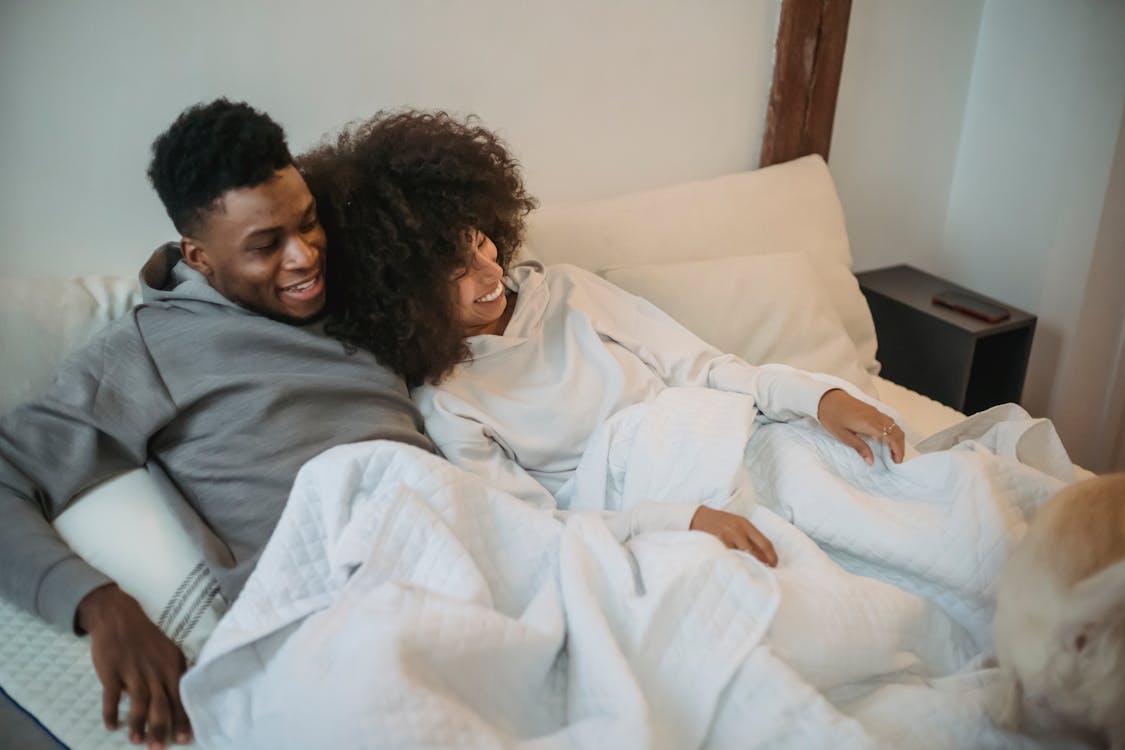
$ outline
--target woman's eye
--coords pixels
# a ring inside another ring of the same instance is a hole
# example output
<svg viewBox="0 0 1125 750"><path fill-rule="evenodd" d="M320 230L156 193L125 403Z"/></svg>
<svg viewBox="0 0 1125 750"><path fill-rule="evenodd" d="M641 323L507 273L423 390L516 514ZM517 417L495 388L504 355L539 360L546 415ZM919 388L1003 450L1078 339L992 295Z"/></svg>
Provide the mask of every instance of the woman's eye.
<svg viewBox="0 0 1125 750"><path fill-rule="evenodd" d="M301 233L308 233L314 230L318 227L319 223L318 218L315 218L310 221L302 225L299 229Z"/></svg>
<svg viewBox="0 0 1125 750"><path fill-rule="evenodd" d="M255 252L262 253L269 252L277 248L279 240L275 239L265 244L252 247L251 250Z"/></svg>

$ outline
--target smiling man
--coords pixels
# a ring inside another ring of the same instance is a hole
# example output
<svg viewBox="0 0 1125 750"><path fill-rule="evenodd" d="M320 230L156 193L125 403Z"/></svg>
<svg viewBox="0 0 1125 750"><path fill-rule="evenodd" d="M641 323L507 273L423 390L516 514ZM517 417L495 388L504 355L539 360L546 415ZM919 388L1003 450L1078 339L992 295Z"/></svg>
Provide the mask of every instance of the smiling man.
<svg viewBox="0 0 1125 750"><path fill-rule="evenodd" d="M291 164L280 168L257 186L230 190L220 198L208 221L191 224L190 234L180 241L185 263L203 275L216 291L242 307L285 322L300 324L315 319L323 310L325 303L325 234L318 221L315 203L301 176Z"/></svg>
<svg viewBox="0 0 1125 750"><path fill-rule="evenodd" d="M229 550L209 563L228 601L238 595L279 518L295 475L304 462L335 444L387 438L433 450L403 382L362 349L351 353L324 332L326 243L314 200L292 160L281 127L246 104L219 100L186 110L154 144L149 176L182 239L159 248L140 272L144 302L66 359L47 395L0 418L0 592L54 624L90 634L93 662L104 688L103 713L107 726L116 727L118 698L129 695L129 738L154 748L191 739L190 727L179 701L178 681L185 668L182 654L145 615L134 600L71 551L49 525L76 495L97 483L150 461L158 463Z"/></svg>

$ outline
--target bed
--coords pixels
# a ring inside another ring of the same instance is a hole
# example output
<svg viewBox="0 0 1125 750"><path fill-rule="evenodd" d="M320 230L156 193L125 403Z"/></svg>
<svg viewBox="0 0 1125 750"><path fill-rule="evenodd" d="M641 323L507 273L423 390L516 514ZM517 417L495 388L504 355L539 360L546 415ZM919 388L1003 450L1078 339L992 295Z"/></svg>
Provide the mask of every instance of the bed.
<svg viewBox="0 0 1125 750"><path fill-rule="evenodd" d="M524 253L548 263L572 263L596 272L629 291L648 298L712 344L756 362L776 361L837 376L895 409L911 443L960 422L964 415L878 376L877 343L871 317L854 276L843 214L826 163L816 155L759 170L580 204L544 206L531 217ZM75 549L132 593L152 617L195 659L227 607L202 563L201 546L214 542L167 480L152 468L135 470L86 493L55 524ZM138 300L134 280L117 277L87 277L78 279L0 279L0 347L3 351L0 408L5 410L35 394L61 356ZM107 733L100 724L100 692L85 640L51 628L0 600L0 685L14 703L66 746L81 750L130 747L123 732ZM11 708L0 721L17 721Z"/></svg>

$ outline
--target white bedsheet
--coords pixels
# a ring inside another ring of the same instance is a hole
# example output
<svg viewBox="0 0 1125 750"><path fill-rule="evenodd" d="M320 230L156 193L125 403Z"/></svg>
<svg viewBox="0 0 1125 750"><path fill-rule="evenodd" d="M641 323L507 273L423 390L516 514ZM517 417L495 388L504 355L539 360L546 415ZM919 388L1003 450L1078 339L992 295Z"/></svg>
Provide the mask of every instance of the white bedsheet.
<svg viewBox="0 0 1125 750"><path fill-rule="evenodd" d="M1036 746L992 728L981 705L995 671L981 666L989 641L994 572L1010 543L1023 532L1025 515L1066 480L1015 460L1024 420L1017 411L992 414L997 426L961 448L870 468L814 425L767 425L756 430L747 448L753 491L759 503L748 512L777 547L782 562L775 572L699 533L644 534L621 547L596 516L572 513L565 526L419 450L382 442L336 448L303 468L282 520L248 584L181 685L198 741L205 747L879 747ZM645 471L675 461L675 455L633 455L631 471ZM1006 458L983 450L994 438L1008 443Z"/></svg>
<svg viewBox="0 0 1125 750"><path fill-rule="evenodd" d="M299 476L281 523L242 595L220 625L182 687L198 740L204 747L490 747L535 738L534 747L689 747L701 743L720 693L764 632L777 603L771 576L745 556L730 554L702 535L660 534L637 540L627 553L596 516L576 516L565 526L433 456L399 444L380 442L335 448L309 464Z"/></svg>

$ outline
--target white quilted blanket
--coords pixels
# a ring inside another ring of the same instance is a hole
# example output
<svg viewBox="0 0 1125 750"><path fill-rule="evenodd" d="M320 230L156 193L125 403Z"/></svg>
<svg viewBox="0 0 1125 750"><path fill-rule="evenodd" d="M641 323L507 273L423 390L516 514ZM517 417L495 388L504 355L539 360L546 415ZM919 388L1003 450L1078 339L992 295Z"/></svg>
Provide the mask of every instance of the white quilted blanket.
<svg viewBox="0 0 1125 750"><path fill-rule="evenodd" d="M750 747L1032 747L1031 741L998 732L985 718L981 703L995 671L981 666L988 647L994 573L1009 544L1022 533L1025 515L1066 481L1017 460L1044 450L1019 452L1019 443L1036 423L1016 412L992 413L993 430L977 422L972 441L895 466L884 461L872 468L810 424L765 425L755 431L745 452L759 503L748 512L777 547L782 562L775 572L699 533L648 533L620 546L597 515L572 513L564 524L489 487L435 457L399 444L379 442L334 448L308 464L297 479L288 507L252 578L183 681L182 690L200 745L217 748L406 747L637 748ZM633 455L637 472L672 457Z"/></svg>

